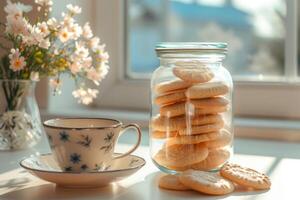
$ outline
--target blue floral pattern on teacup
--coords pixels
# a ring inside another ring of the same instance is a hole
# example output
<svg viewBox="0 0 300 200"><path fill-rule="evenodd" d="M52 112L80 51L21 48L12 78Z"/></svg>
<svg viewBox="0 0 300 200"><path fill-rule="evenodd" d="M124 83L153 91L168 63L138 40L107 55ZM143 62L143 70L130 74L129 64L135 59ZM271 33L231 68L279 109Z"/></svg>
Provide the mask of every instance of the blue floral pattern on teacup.
<svg viewBox="0 0 300 200"><path fill-rule="evenodd" d="M113 132L109 132L104 139L104 140L106 144L107 145L102 145L104 146L100 147L100 150L105 150L103 151L108 152L113 148L114 138L114 134Z"/></svg>
<svg viewBox="0 0 300 200"><path fill-rule="evenodd" d="M86 148L90 147L92 140L92 138L87 135L81 135L82 139L83 140L81 140L76 143L84 147L88 147Z"/></svg>
<svg viewBox="0 0 300 200"><path fill-rule="evenodd" d="M69 135L66 131L62 131L58 134L60 134L60 140L64 142L70 141L69 140L70 136Z"/></svg>
<svg viewBox="0 0 300 200"><path fill-rule="evenodd" d="M70 155L70 160L73 164L77 164L81 162L81 155L77 154L78 153L74 153Z"/></svg>

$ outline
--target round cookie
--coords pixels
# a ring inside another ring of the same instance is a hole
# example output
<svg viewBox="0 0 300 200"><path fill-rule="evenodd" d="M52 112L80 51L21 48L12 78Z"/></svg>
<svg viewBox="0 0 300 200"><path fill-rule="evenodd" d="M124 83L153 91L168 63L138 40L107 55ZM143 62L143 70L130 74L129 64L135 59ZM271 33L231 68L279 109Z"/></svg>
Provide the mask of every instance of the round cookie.
<svg viewBox="0 0 300 200"><path fill-rule="evenodd" d="M226 129L222 129L220 132L220 133L216 140L208 141L204 143L209 149L216 148L221 148L226 146L230 144L232 140L232 134L228 131Z"/></svg>
<svg viewBox="0 0 300 200"><path fill-rule="evenodd" d="M179 80L166 81L158 84L155 86L155 90L157 94L161 94L169 92L176 90L185 89L191 86L191 83L186 82L179 79Z"/></svg>
<svg viewBox="0 0 300 200"><path fill-rule="evenodd" d="M197 170L207 171L215 169L219 167L227 161L230 155L230 154L227 150L221 149L212 149L214 150L210 150L208 155L206 159L198 163L191 165L190 168Z"/></svg>
<svg viewBox="0 0 300 200"><path fill-rule="evenodd" d="M234 191L234 185L229 181L223 178L219 175L214 173L208 172L198 171L190 169L191 170L184 171L179 177L179 181L185 185L185 186L189 187L194 190L198 191L202 193L214 195L224 195L230 193Z"/></svg>
<svg viewBox="0 0 300 200"><path fill-rule="evenodd" d="M161 177L160 176L159 183L159 187L164 189L173 190L183 191L190 190L189 188L182 184L179 180L177 175L173 175L167 174L169 175L165 175Z"/></svg>
<svg viewBox="0 0 300 200"><path fill-rule="evenodd" d="M194 100L190 100L186 103L189 104L190 104L196 108L200 108L217 107L223 107L228 105L229 103L229 101L224 97L212 97L210 98L200 99Z"/></svg>
<svg viewBox="0 0 300 200"><path fill-rule="evenodd" d="M271 182L268 176L255 170L241 166L236 164L232 164L228 163L221 168L220 172L221 176L234 182L245 187L250 187L256 189L269 189L271 186Z"/></svg>
<svg viewBox="0 0 300 200"><path fill-rule="evenodd" d="M186 97L190 99L200 99L212 97L216 96L223 95L229 92L229 87L223 82L207 82L209 83L204 83L196 84L187 89L186 93Z"/></svg>
<svg viewBox="0 0 300 200"><path fill-rule="evenodd" d="M169 138L166 141L166 145L168 146L178 144L196 144L212 140L214 140L218 137L219 133L220 132L213 132L209 133L205 133L198 135L190 135L180 136Z"/></svg>
<svg viewBox="0 0 300 200"><path fill-rule="evenodd" d="M184 101L186 98L185 94L185 90L179 90L179 91L172 93L162 95L155 98L154 101L157 105L161 106L165 105L174 104L174 103Z"/></svg>
<svg viewBox="0 0 300 200"><path fill-rule="evenodd" d="M191 109L189 110L188 115L193 116L205 115L212 114L216 114L226 112L228 110L228 106L224 106L222 107L217 107L205 108L199 109L201 108Z"/></svg>
<svg viewBox="0 0 300 200"><path fill-rule="evenodd" d="M187 82L196 83L202 83L210 81L214 76L213 72L207 67L202 64L186 65L184 64L180 66L179 63L175 63L176 66L173 69L173 74L183 80Z"/></svg>
<svg viewBox="0 0 300 200"><path fill-rule="evenodd" d="M204 115L190 116L187 121L186 124L188 124L188 126L196 126L208 124L223 123L224 123L222 116L219 114L207 114L209 115ZM190 119L190 123L189 121ZM184 127L186 127L185 125Z"/></svg>
<svg viewBox="0 0 300 200"><path fill-rule="evenodd" d="M178 133L177 131L171 131L167 132L165 131L161 131L153 130L151 136L152 138L157 139L163 139L171 137L175 137L179 134Z"/></svg>
<svg viewBox="0 0 300 200"><path fill-rule="evenodd" d="M227 111L228 107L226 106L213 107L199 108L199 109L194 106L191 104L184 102L179 102L181 103L177 103L169 105L164 106L160 108L160 114L163 116L170 117L174 117L183 115L187 114L191 116L201 115L212 114L221 113Z"/></svg>
<svg viewBox="0 0 300 200"><path fill-rule="evenodd" d="M154 157L154 160L158 163L163 166L174 166L181 167L186 165L190 165L201 161L205 159L207 157L208 153L208 149L203 145L198 144L196 145L189 144L186 144L182 145L175 145L167 146L160 150L158 152Z"/></svg>
<svg viewBox="0 0 300 200"><path fill-rule="evenodd" d="M176 103L171 105L167 105L160 108L160 114L163 116L170 117L174 117L182 115L186 114L185 113L185 107L186 103L184 102L180 102L182 103Z"/></svg>
<svg viewBox="0 0 300 200"><path fill-rule="evenodd" d="M205 160L201 161L201 162L190 165L182 166L181 167L175 166L166 166L170 169L178 171L184 171L190 169L206 171L213 170L219 167L227 161L230 155L230 154L227 150L221 149L212 149L214 150L209 150L209 153Z"/></svg>
<svg viewBox="0 0 300 200"><path fill-rule="evenodd" d="M175 131L183 129L187 127L188 126L193 126L209 124L216 123L224 121L223 120L222 116L218 114L213 114L209 115L201 115L193 117L188 118L185 116L181 116L170 118L159 115L156 116L152 118L151 125L153 129L161 131Z"/></svg>
<svg viewBox="0 0 300 200"><path fill-rule="evenodd" d="M196 135L205 133L214 132L219 130L223 128L225 122L221 121L216 123L203 125L197 126L192 126L191 128L179 130L179 135Z"/></svg>

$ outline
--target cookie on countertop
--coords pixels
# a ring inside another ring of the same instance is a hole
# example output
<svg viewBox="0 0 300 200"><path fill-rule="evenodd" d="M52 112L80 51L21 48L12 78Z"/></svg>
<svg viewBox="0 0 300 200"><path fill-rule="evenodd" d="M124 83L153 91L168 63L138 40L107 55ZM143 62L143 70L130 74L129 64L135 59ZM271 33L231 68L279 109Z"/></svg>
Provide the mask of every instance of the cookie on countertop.
<svg viewBox="0 0 300 200"><path fill-rule="evenodd" d="M268 176L255 170L245 167L243 167L237 164L228 163L223 166L220 171L221 176L239 185L241 185L245 187L250 187L256 189L269 189L271 186L271 182Z"/></svg>
<svg viewBox="0 0 300 200"><path fill-rule="evenodd" d="M184 191L189 190L191 189L181 183L178 179L178 176L176 175L172 175L168 174L168 175L161 176L159 180L159 187L164 189L173 190Z"/></svg>
<svg viewBox="0 0 300 200"><path fill-rule="evenodd" d="M215 173L200 171L190 169L181 173L179 177L179 181L186 186L189 187L194 190L203 193L213 195L224 195L233 192L235 188L233 184L219 175Z"/></svg>

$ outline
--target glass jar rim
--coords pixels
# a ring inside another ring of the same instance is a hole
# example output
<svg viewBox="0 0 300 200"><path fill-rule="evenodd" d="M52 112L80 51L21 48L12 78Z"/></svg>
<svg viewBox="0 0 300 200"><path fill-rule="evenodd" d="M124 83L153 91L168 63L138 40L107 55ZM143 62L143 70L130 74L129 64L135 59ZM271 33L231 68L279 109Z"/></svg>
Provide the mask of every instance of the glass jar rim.
<svg viewBox="0 0 300 200"><path fill-rule="evenodd" d="M217 54L226 55L227 53L227 43L219 42L163 42L157 44L155 49L158 56L162 55L163 54L172 54L172 53L176 54L181 53L202 54Z"/></svg>

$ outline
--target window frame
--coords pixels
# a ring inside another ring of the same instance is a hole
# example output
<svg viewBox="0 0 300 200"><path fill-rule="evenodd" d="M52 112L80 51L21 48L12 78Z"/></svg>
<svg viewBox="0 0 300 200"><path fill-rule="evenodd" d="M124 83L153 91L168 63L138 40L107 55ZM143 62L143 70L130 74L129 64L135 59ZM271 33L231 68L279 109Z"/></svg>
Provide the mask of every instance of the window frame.
<svg viewBox="0 0 300 200"><path fill-rule="evenodd" d="M279 78L267 78L260 80L247 79L238 77L234 77L234 115L239 116L273 117L282 118L300 118L300 80L297 75L298 74L297 49L297 11L298 5L296 0L289 0L287 4L285 51L285 77ZM99 107L109 107L126 109L145 110L150 110L150 80L144 79L145 77L138 79L133 79L127 76L126 70L129 63L128 60L129 49L127 44L128 38L128 22L126 16L128 8L128 0L122 1L97 1L96 4L97 11L95 17L96 21L95 23L97 34L101 35L107 45L110 56L110 63L111 69L108 77L101 86L100 99L94 104ZM255 95L255 101L252 100ZM293 98L293 103L290 102Z"/></svg>

